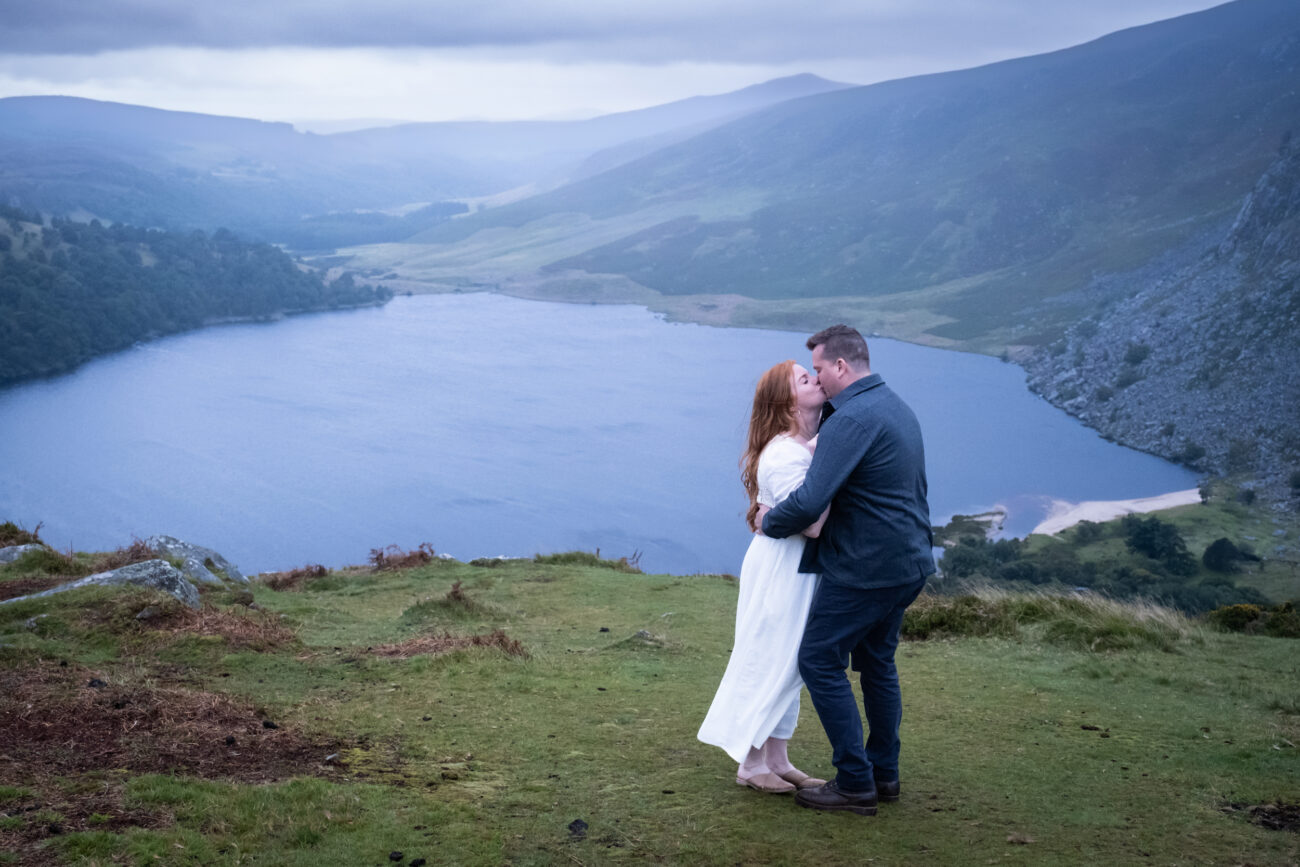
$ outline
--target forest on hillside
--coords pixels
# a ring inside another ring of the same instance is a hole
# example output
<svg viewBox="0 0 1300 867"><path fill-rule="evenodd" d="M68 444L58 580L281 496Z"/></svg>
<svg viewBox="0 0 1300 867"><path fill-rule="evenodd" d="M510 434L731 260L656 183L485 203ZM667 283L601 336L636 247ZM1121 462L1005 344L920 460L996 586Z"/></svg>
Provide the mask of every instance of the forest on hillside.
<svg viewBox="0 0 1300 867"><path fill-rule="evenodd" d="M67 371L95 356L129 347L139 340L189 330L214 321L267 317L279 314L381 303L391 298L391 291L358 284L348 274L328 284L318 272L301 269L290 256L272 245L246 242L227 230L183 233L140 228L122 224L80 223L57 218L43 226L40 216L0 205L0 386L32 377Z"/></svg>

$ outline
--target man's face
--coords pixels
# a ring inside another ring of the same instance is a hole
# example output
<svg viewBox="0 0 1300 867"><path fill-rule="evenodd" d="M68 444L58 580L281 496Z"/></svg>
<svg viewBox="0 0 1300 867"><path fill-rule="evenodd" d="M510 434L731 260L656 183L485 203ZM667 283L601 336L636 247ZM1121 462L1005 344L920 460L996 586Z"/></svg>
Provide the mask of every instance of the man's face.
<svg viewBox="0 0 1300 867"><path fill-rule="evenodd" d="M818 344L812 351L812 363L820 384L828 398L833 398L843 389L847 368L842 359L827 360L823 352L823 345Z"/></svg>

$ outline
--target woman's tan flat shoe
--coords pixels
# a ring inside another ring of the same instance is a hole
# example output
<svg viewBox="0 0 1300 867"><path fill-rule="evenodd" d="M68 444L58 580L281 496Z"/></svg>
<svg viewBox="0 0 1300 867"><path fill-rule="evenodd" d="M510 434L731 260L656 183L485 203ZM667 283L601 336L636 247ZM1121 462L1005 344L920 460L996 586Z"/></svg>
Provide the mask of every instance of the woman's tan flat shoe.
<svg viewBox="0 0 1300 867"><path fill-rule="evenodd" d="M811 776L797 769L791 769L791 770L779 775L780 778L800 789L807 789L825 785L826 781Z"/></svg>
<svg viewBox="0 0 1300 867"><path fill-rule="evenodd" d="M770 793L789 793L795 791L797 787L771 772L759 773L748 778L736 777L737 785L746 786L761 792Z"/></svg>

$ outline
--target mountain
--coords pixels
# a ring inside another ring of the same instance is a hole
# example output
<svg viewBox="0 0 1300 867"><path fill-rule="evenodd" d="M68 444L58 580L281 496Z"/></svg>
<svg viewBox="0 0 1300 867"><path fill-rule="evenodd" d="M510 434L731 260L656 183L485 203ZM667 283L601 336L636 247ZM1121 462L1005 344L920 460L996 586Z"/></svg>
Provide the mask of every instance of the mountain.
<svg viewBox="0 0 1300 867"><path fill-rule="evenodd" d="M958 72L918 77L792 99L554 191L431 228L394 251L413 276L462 277L489 285L530 272L535 279L635 285L666 295L727 295L741 297L749 325L805 325L791 302L819 299L817 319L852 313L863 327L935 344L993 351L1015 344L1045 345L1097 307L1090 286L1106 274L1129 271L1164 255L1189 262L1226 227L1287 132L1300 124L1300 5L1290 0L1240 0L1207 11L1125 31L1070 49ZM893 314L917 322L889 325Z"/></svg>
<svg viewBox="0 0 1300 867"><path fill-rule="evenodd" d="M362 150L339 145L330 137L298 133L288 124L178 112L65 97L16 97L0 100L0 195L24 207L58 215L88 213L111 221L176 229L225 227L277 242L283 229L296 227L304 216L342 210L381 208L409 202L435 201L453 194L491 188L487 181L468 167L447 159L425 165L418 171Z"/></svg>
<svg viewBox="0 0 1300 867"><path fill-rule="evenodd" d="M1145 450L1219 474L1243 474L1272 502L1293 498L1292 474L1300 470L1300 346L1300 146L1289 140L1256 184L1222 241L1191 267L1165 274L1136 273L1115 279L1120 289L1102 312L1071 327L1064 337L1026 361L1032 389L1104 433Z"/></svg>
<svg viewBox="0 0 1300 867"><path fill-rule="evenodd" d="M399 213L356 217L353 233L340 238L340 212L409 210L413 205L492 195L522 184L554 184L564 169L576 167L598 151L642 138L699 130L784 99L845 86L810 76L795 76L719 96L699 97L648 109L575 122L409 124L334 135L299 133L289 124L170 111L67 97L13 97L0 100L0 200L57 215L89 214L113 221L170 228L232 228L259 238L304 247L375 241L376 221L396 240L428 227L447 215L446 207L414 226ZM318 231L309 218L330 215L328 228Z"/></svg>
<svg viewBox="0 0 1300 867"><path fill-rule="evenodd" d="M502 189L540 181L554 181L604 150L629 155L623 159L607 154L596 159L607 168L647 151L636 142L650 140L649 151L685 139L742 116L787 100L848 88L852 85L824 80L808 73L769 81L726 94L695 97L638 110L611 114L578 121L458 122L413 123L339 134L334 139L402 159L413 159L434 154L491 165Z"/></svg>

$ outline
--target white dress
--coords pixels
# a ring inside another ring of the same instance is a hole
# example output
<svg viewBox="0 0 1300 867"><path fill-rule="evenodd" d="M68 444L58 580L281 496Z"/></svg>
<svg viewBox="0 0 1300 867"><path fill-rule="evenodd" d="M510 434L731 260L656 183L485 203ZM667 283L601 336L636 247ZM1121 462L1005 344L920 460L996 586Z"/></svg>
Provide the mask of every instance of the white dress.
<svg viewBox="0 0 1300 867"><path fill-rule="evenodd" d="M806 539L801 535L777 540L758 533L753 539L742 562L734 641L730 660L708 713L697 735L700 741L723 748L732 759L742 763L751 747L759 747L770 737L789 738L797 721L802 683L796 657L819 576L798 571ZM788 435L774 437L760 455L757 477L759 503L771 507L780 502L800 486L811 462L811 453Z"/></svg>

